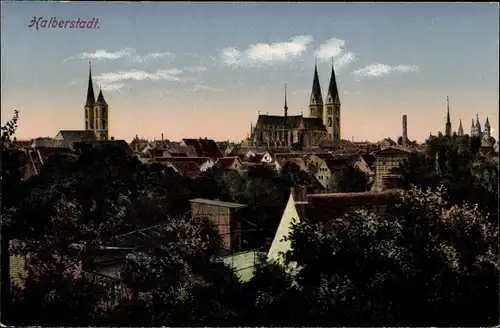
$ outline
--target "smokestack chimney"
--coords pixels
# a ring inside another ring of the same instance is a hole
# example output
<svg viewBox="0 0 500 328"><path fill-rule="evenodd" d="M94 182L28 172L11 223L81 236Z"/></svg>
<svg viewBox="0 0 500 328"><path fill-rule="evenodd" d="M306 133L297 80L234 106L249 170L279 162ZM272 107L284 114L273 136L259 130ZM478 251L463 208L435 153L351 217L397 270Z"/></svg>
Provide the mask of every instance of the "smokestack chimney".
<svg viewBox="0 0 500 328"><path fill-rule="evenodd" d="M164 136L162 132L161 136L162 142L164 140Z"/></svg>
<svg viewBox="0 0 500 328"><path fill-rule="evenodd" d="M403 128L402 135L402 145L406 147L407 145L408 138L407 129L407 115L403 115L402 120L402 130Z"/></svg>

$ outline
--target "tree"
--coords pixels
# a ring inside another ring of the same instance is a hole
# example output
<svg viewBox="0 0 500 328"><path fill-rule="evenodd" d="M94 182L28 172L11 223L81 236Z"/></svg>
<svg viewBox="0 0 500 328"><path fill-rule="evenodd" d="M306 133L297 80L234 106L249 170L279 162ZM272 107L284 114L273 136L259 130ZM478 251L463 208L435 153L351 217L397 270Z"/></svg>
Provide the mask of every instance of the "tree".
<svg viewBox="0 0 500 328"><path fill-rule="evenodd" d="M308 191L313 192L315 188L312 182L312 180L308 173L300 168L298 165L292 162L288 162L282 167L280 171L279 176L284 182L286 186L287 190L288 190L292 187L300 185L307 187Z"/></svg>
<svg viewBox="0 0 500 328"><path fill-rule="evenodd" d="M362 192L370 190L370 184L367 175L359 170L357 167L352 166L348 166L343 169L340 172L336 177L336 184L337 182L339 192L351 193L352 192Z"/></svg>
<svg viewBox="0 0 500 328"><path fill-rule="evenodd" d="M405 182L405 188L409 189L412 185L425 189L429 187L435 188L444 183L446 193L445 198L452 204L462 205L465 201L470 207L478 206L479 210L489 217L490 222L496 222L498 217L498 166L486 158L481 157L479 153L480 139L476 137L469 138L469 136L457 137L453 139L441 137L434 137L427 141L428 147L426 152L410 154L407 160L394 170L394 173L401 173Z"/></svg>
<svg viewBox="0 0 500 328"><path fill-rule="evenodd" d="M138 246L137 251L124 272L126 284L130 286L135 292L135 298L117 305L116 313L130 313L120 318L122 324L127 324L131 322L130 314L138 312L143 314L142 322L133 322L142 325L225 325L233 323L238 310L238 304L239 284L232 271L220 263L216 263L211 261L217 254L220 243L220 238L209 221L197 218L184 217L166 219L167 224L157 230L159 238L152 240L146 240Z"/></svg>
<svg viewBox="0 0 500 328"><path fill-rule="evenodd" d="M10 283L10 259L9 244L16 232L12 227L11 216L12 209L18 201L21 182L21 177L20 170L24 163L22 153L15 149L9 147L10 141L14 136L18 126L19 111L15 110L11 120L1 127L2 135L0 153L0 161L2 188L0 188L0 207L2 208L1 217L1 290L2 317L1 320L5 319L5 313L9 311L11 297L10 292L11 288Z"/></svg>
<svg viewBox="0 0 500 328"><path fill-rule="evenodd" d="M263 256L255 265L253 278L242 287L241 298L245 301L247 311L240 313L240 324L255 326L275 326L273 325L296 326L307 311L304 311L303 295L293 283L293 277L280 265L276 263L269 263Z"/></svg>
<svg viewBox="0 0 500 328"><path fill-rule="evenodd" d="M287 255L287 260L298 265L296 280L303 295L303 305L310 310L302 321L310 324L349 325L491 325L498 316L498 247L496 243L498 232L481 213L464 205L449 207L443 197L443 190L422 190L413 188L396 198L394 204L389 206L386 215L381 216L365 211L349 212L344 218L325 221L307 220L294 225L291 236L291 250Z"/></svg>
<svg viewBox="0 0 500 328"><path fill-rule="evenodd" d="M26 268L28 275L22 287L15 289L13 306L10 310L9 323L16 325L34 325L41 324L55 326L61 325L68 326L76 326L83 323L90 325L99 317L99 305L105 295L105 287L87 280L82 274L82 263L86 253L88 245L96 238L95 231L92 226L81 225L81 211L75 203L61 200L55 205L54 214L45 230L43 238L21 240L13 249L13 254L21 256L27 260ZM23 315L27 311L31 312L29 316Z"/></svg>
<svg viewBox="0 0 500 328"><path fill-rule="evenodd" d="M396 239L401 229L397 222L365 211L349 213L346 218L338 220L333 219L327 222L312 221L302 222L294 226L290 237L292 250L287 254L287 260L297 264L297 282L304 294L303 298L307 300L303 306L309 309L307 316L303 317L301 324L309 320L311 325L383 325L399 323L398 309L391 305L392 298L391 291L397 290L401 281L399 277L400 273L402 250L396 243Z"/></svg>

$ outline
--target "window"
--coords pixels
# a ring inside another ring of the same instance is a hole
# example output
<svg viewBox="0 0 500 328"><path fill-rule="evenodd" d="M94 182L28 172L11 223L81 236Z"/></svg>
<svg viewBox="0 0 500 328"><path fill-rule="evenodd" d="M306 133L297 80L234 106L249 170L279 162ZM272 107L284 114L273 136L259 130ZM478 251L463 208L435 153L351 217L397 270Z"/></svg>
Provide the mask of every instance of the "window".
<svg viewBox="0 0 500 328"><path fill-rule="evenodd" d="M328 119L328 127L332 127L332 120L330 116Z"/></svg>
<svg viewBox="0 0 500 328"><path fill-rule="evenodd" d="M333 108L331 107L327 107L327 109L328 115L332 115L333 111Z"/></svg>

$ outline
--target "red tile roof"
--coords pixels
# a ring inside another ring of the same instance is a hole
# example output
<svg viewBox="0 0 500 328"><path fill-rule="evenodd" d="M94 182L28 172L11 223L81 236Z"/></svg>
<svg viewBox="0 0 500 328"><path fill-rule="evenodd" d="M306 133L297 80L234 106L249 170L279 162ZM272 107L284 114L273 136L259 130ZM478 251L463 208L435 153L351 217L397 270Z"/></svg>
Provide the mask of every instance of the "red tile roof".
<svg viewBox="0 0 500 328"><path fill-rule="evenodd" d="M255 154L254 156L251 156L245 160L248 162L255 163L257 163L261 162L263 157L264 157L264 154Z"/></svg>
<svg viewBox="0 0 500 328"><path fill-rule="evenodd" d="M201 172L200 171L199 165L193 162L180 162L173 161L175 162L167 162L171 165L182 175L186 177L193 178L194 178L198 177Z"/></svg>
<svg viewBox="0 0 500 328"><path fill-rule="evenodd" d="M399 190L387 190L380 192L345 193L307 195L307 199L308 203L307 208L307 217L316 220L329 220L343 216L346 213L351 210L362 209L368 209L389 204L398 194Z"/></svg>
<svg viewBox="0 0 500 328"><path fill-rule="evenodd" d="M363 209L369 209L380 206L387 205L395 199L400 191L397 189L375 192L343 193L315 194L305 194L305 187L294 187L291 191L297 210L302 213L302 217L312 220L326 221L341 217L350 210Z"/></svg>
<svg viewBox="0 0 500 328"><path fill-rule="evenodd" d="M214 140L205 138L205 139L199 138L201 139L183 139L184 144L194 148L198 156L203 157L210 157L215 159L223 156L219 149L215 141Z"/></svg>
<svg viewBox="0 0 500 328"><path fill-rule="evenodd" d="M198 165L200 165L212 159L208 157L191 157L181 156L175 157L171 156L173 157L166 157L164 160L164 161L173 163L178 162L189 162L194 163Z"/></svg>
<svg viewBox="0 0 500 328"><path fill-rule="evenodd" d="M216 166L217 166L220 168L227 168L231 166L236 160L240 161L239 158L240 157L234 156L232 157L223 157L219 158L216 162Z"/></svg>

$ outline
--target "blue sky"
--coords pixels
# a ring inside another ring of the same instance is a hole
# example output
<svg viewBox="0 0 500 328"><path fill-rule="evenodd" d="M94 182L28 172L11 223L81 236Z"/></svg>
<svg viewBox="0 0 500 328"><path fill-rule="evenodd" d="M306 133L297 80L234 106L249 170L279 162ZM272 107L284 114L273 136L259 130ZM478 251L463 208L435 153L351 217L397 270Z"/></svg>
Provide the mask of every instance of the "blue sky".
<svg viewBox="0 0 500 328"><path fill-rule="evenodd" d="M498 137L499 43L499 12L497 4L439 3L435 4L249 3L210 3L2 2L2 88L1 111L4 123L16 107L21 111L19 135L23 137L52 136L60 129L83 129L83 112L88 74L88 61L91 60L96 90L100 85L110 106L110 135L129 140L136 135L158 139L162 133L171 139L206 136L221 140L240 140L246 136L258 113L282 114L284 85L288 84L288 104L290 113L307 113L314 67L314 58L318 57L322 91L327 89L333 55L341 94L343 138L373 141L401 135L401 116L407 113L410 138L422 140L431 132L443 131L446 112L446 95L450 96L454 130L462 117L465 130L469 130L471 119L478 114L483 124L487 115ZM96 29L42 28L27 27L34 16L46 19L69 20L99 18L99 25Z"/></svg>

